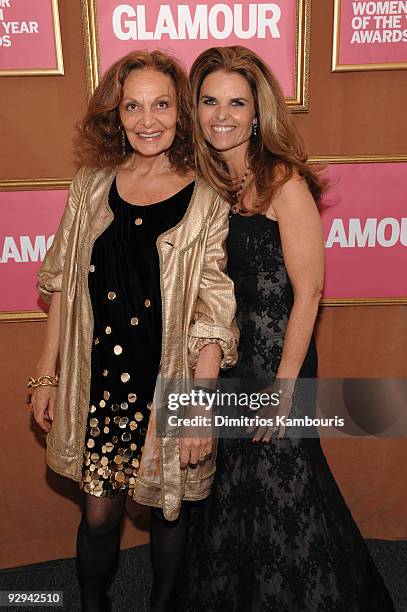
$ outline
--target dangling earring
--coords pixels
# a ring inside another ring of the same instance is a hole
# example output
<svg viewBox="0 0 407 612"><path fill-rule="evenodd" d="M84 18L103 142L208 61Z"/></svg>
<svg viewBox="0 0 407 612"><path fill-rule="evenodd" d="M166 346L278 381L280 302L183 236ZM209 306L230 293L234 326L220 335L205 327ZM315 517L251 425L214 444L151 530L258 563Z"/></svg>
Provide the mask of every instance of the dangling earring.
<svg viewBox="0 0 407 612"><path fill-rule="evenodd" d="M252 130L252 134L255 138L257 135L257 124L258 126L257 120L251 125L253 125Z"/></svg>
<svg viewBox="0 0 407 612"><path fill-rule="evenodd" d="M120 126L119 129L120 134L121 138L122 152L124 158L126 155L126 138L125 133L122 126Z"/></svg>

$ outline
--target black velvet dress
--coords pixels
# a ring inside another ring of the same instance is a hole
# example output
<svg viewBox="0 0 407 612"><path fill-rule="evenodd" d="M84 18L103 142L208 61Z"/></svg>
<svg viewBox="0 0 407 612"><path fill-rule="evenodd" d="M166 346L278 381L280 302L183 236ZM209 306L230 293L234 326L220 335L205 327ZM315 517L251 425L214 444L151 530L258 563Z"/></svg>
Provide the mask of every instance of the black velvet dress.
<svg viewBox="0 0 407 612"><path fill-rule="evenodd" d="M92 253L88 282L94 317L94 331L91 363L90 406L87 425L81 488L91 495L112 497L120 492L125 493L134 487L140 462L149 419L149 409L153 396L161 355L162 320L159 263L156 241L160 234L178 224L184 216L192 195L194 184L190 184L172 197L152 205L143 206L126 203L120 196L114 179L109 196L109 204L114 214L114 220L95 242Z"/></svg>
<svg viewBox="0 0 407 612"><path fill-rule="evenodd" d="M215 480L210 497L198 506L193 517L180 609L189 612L384 612L395 610L390 596L334 479L322 450L319 437L290 437L288 433L282 440L272 439L269 444L253 443L251 439L233 438L219 440ZM241 332L238 363L226 376L239 378L244 382L252 378L273 380L281 359L286 327L293 303L293 293L283 259L278 224L262 215L247 217L233 215L227 245L229 274L234 281L237 304L237 322ZM306 378L316 377L317 355L313 338L299 376ZM296 402L290 416L301 416L302 402Z"/></svg>

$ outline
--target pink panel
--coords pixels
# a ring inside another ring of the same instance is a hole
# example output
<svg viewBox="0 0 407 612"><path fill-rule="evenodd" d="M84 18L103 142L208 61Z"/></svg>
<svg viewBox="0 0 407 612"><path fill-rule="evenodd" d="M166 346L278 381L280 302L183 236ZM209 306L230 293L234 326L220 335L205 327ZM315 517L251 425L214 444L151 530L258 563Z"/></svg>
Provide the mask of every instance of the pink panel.
<svg viewBox="0 0 407 612"><path fill-rule="evenodd" d="M151 0L143 2L111 0L99 0L97 4L101 67L102 72L122 56L136 49L159 49L172 51L184 62L188 69L196 57L207 48L214 46L225 46L237 44L249 47L261 56L270 64L282 86L286 96L294 96L296 32L296 0L277 0L271 3L254 3L247 0L221 3L214 0L209 0L204 3L195 1L182 3L174 2L162 3L157 0Z"/></svg>
<svg viewBox="0 0 407 612"><path fill-rule="evenodd" d="M56 67L56 58L51 0L0 0L0 70L27 69L42 69L47 68L51 69Z"/></svg>
<svg viewBox="0 0 407 612"><path fill-rule="evenodd" d="M352 64L391 63L407 62L407 4L405 0L399 1L385 1L377 2L361 0L341 0L340 41L339 64Z"/></svg>
<svg viewBox="0 0 407 612"><path fill-rule="evenodd" d="M44 257L47 248L51 243L61 217L67 196L67 191L63 190L42 191L0 192L0 210L1 218L0 241L0 311L13 311L38 310L46 306L39 300L36 289L36 273Z"/></svg>
<svg viewBox="0 0 407 612"><path fill-rule="evenodd" d="M326 274L324 298L335 298L407 297L407 202L406 198L407 176L407 163L361 163L359 164L333 164L326 170L331 187L324 197L322 212L326 245Z"/></svg>

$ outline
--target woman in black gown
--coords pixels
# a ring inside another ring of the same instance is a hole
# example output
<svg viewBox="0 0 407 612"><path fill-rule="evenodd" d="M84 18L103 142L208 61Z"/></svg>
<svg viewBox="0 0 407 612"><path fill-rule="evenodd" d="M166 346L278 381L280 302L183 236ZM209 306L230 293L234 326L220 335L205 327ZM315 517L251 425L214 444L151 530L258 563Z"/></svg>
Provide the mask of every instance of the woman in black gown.
<svg viewBox="0 0 407 612"><path fill-rule="evenodd" d="M264 62L252 52L242 47L212 48L199 56L192 67L191 77L196 115L196 139L198 168L212 185L232 203L228 242L228 272L234 282L237 302L237 321L241 333L238 364L227 373L239 379L242 388L252 379L282 379L315 378L317 370L317 356L313 333L323 281L323 245L320 221L315 203L321 195L322 187L318 177L306 163L306 156L293 125L278 83ZM282 612L329 611L382 612L394 609L390 596L330 471L317 436L293 436L281 426L276 432L267 429L255 431L253 438L219 439L216 477L210 498L198 510L191 536L185 594L182 609L190 611L264 612L270 610ZM280 415L298 416L305 408L303 401L281 402Z"/></svg>

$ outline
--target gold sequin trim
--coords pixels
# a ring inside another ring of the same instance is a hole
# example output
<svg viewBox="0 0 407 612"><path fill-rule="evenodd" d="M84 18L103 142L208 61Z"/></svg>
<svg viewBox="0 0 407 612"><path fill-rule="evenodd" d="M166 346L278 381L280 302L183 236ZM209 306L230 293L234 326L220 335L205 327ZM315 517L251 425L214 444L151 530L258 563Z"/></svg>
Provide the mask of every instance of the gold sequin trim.
<svg viewBox="0 0 407 612"><path fill-rule="evenodd" d="M131 404L132 403L136 402L137 398L137 395L134 393L129 393L128 396L128 400Z"/></svg>
<svg viewBox="0 0 407 612"><path fill-rule="evenodd" d="M150 307L151 303L150 299L146 299L144 302L145 307Z"/></svg>
<svg viewBox="0 0 407 612"><path fill-rule="evenodd" d="M138 226L142 224L143 222L142 218L136 218L135 220L135 224Z"/></svg>
<svg viewBox="0 0 407 612"><path fill-rule="evenodd" d="M139 321L138 317L132 317L130 321L131 325L134 326L138 325L139 323Z"/></svg>
<svg viewBox="0 0 407 612"><path fill-rule="evenodd" d="M127 383L130 379L130 374L126 372L122 373L120 378L123 383Z"/></svg>
<svg viewBox="0 0 407 612"><path fill-rule="evenodd" d="M110 291L109 293L108 291L108 299L110 300L114 300L116 297L116 293L114 291Z"/></svg>
<svg viewBox="0 0 407 612"><path fill-rule="evenodd" d="M119 345L115 345L114 347L114 351L115 355L119 355L122 354L123 350L123 348Z"/></svg>

